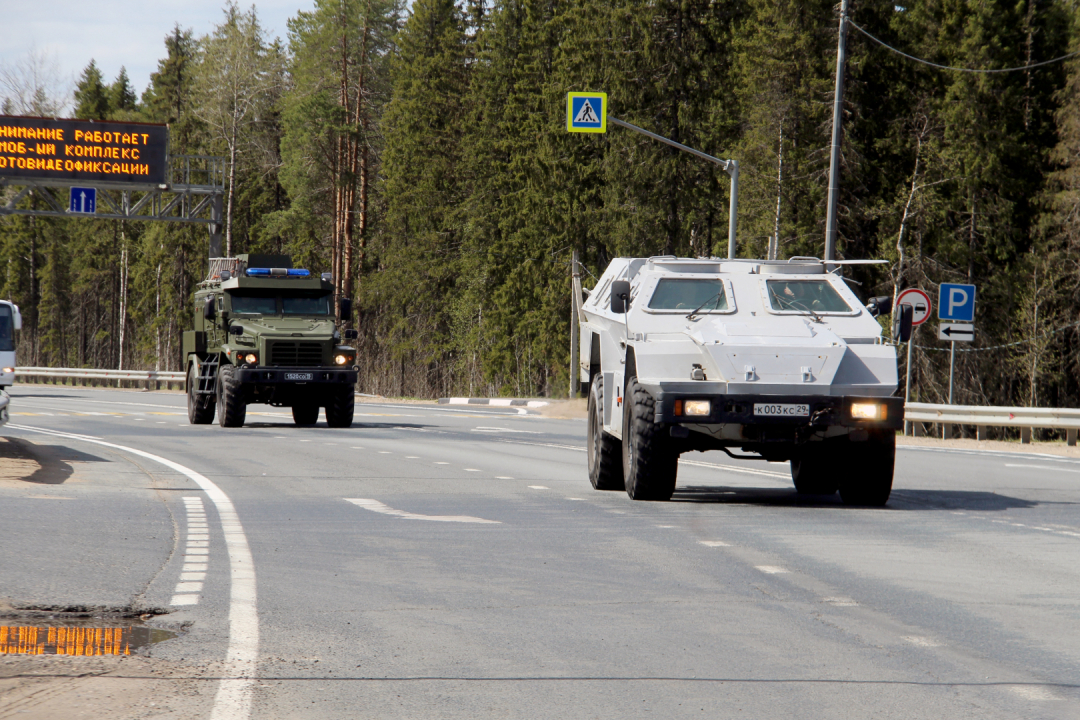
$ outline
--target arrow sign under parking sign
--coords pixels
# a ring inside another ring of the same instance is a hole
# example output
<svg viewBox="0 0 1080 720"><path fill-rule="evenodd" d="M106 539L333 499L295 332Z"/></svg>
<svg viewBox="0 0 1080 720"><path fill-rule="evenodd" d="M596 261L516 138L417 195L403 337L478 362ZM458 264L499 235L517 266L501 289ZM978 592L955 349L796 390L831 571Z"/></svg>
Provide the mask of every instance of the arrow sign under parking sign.
<svg viewBox="0 0 1080 720"><path fill-rule="evenodd" d="M973 324L943 323L939 326L939 339L942 340L956 342L973 342L974 338L974 328Z"/></svg>

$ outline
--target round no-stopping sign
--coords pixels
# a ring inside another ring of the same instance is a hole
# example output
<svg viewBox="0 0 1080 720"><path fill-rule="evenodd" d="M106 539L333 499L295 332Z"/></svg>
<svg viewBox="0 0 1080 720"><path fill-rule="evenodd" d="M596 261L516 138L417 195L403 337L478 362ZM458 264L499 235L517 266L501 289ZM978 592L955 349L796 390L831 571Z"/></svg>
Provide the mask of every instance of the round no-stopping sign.
<svg viewBox="0 0 1080 720"><path fill-rule="evenodd" d="M909 288L901 292L897 298L897 305L906 304L913 306L913 326L917 326L925 322L931 316L932 306L931 300L928 294L922 290L917 288Z"/></svg>

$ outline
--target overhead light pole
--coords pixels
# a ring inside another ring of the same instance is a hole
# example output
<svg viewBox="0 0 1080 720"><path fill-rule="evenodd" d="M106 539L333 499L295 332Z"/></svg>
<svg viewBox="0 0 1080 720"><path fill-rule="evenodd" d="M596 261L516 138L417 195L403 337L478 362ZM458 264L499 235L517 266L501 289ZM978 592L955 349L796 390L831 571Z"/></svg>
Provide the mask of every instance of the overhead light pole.
<svg viewBox="0 0 1080 720"><path fill-rule="evenodd" d="M846 45L848 0L841 0L835 84L829 182L825 252L824 259L828 261L836 259L836 246L837 224L836 215L839 184L839 168L843 95L844 87L844 71L846 59Z"/></svg>

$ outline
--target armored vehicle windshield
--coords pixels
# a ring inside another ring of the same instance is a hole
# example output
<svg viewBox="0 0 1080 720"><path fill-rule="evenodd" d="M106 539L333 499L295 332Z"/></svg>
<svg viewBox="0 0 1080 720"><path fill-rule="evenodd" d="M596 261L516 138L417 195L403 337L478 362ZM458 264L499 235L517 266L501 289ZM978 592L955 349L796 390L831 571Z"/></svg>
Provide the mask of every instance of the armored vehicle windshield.
<svg viewBox="0 0 1080 720"><path fill-rule="evenodd" d="M253 291L236 292L231 291L231 301L232 311L236 314L269 315L302 315L326 317L331 314L331 296L327 294L297 295L280 295L276 293Z"/></svg>
<svg viewBox="0 0 1080 720"><path fill-rule="evenodd" d="M706 311L727 310L728 304L723 279L661 278L649 301L648 308L654 310L692 310L699 307Z"/></svg>
<svg viewBox="0 0 1080 720"><path fill-rule="evenodd" d="M830 313L852 313L852 309L829 282L824 280L767 280L767 287L771 310L780 311Z"/></svg>

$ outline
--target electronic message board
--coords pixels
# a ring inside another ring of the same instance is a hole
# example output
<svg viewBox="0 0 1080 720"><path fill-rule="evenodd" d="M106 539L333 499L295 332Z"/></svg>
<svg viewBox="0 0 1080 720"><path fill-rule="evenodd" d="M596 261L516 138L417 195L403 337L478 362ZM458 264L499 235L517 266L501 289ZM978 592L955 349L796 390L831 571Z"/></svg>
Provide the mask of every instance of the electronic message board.
<svg viewBox="0 0 1080 720"><path fill-rule="evenodd" d="M168 145L168 125L122 122L104 122L0 115L0 176L9 180L49 180L92 181L146 185L166 183L166 161Z"/></svg>

